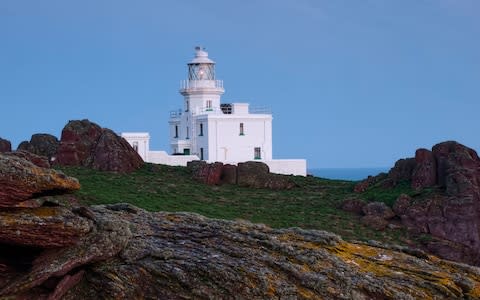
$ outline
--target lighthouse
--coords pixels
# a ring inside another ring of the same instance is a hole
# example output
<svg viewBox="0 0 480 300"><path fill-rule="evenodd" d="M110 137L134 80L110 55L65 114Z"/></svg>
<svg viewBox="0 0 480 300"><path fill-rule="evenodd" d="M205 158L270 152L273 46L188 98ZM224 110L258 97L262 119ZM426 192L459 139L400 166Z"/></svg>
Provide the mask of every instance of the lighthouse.
<svg viewBox="0 0 480 300"><path fill-rule="evenodd" d="M181 81L179 93L183 96L183 107L170 113L170 142L172 154L196 155L202 160L212 162L217 161L229 163L236 163L251 160L265 161L272 159L272 116L268 110L251 109L248 103L235 102L231 103L222 103L221 98L225 91L222 80L216 78L215 62L209 58L204 48L196 47L194 57L187 65L187 79Z"/></svg>
<svg viewBox="0 0 480 300"><path fill-rule="evenodd" d="M235 164L248 161L259 161L268 165L271 172L283 174L306 175L306 161L302 159L272 159L272 115L270 110L263 107L250 107L250 103L237 101L225 102L221 100L225 92L223 81L216 78L216 63L210 58L206 49L199 46L195 48L194 57L186 64L187 70L186 79L181 80L179 92L182 97L179 109L170 111L169 122L169 151L150 151L149 146L149 132L127 132L121 134L139 153L146 162L174 165L186 165L188 161L197 160Z"/></svg>

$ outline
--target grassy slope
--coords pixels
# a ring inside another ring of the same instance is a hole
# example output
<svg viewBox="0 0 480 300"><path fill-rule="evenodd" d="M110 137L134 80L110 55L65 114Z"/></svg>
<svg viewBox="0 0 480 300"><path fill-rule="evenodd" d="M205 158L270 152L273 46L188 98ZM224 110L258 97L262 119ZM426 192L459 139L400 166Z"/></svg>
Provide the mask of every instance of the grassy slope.
<svg viewBox="0 0 480 300"><path fill-rule="evenodd" d="M148 164L141 169L131 174L123 175L101 172L83 168L63 168L64 173L79 178L82 188L76 194L80 201L86 204L99 204L127 202L151 211L186 211L199 213L208 217L228 219L244 219L274 227L300 227L308 229L319 229L334 232L347 239L367 240L371 239L402 244L409 238L406 232L400 229L388 229L382 233L361 226L358 216L345 212L337 208L342 199L359 196L352 193L354 182L336 180L329 180L313 177L292 177L300 187L287 191L275 191L264 189L243 188L234 185L212 186L203 185L192 180L187 168ZM409 187L402 186L397 189L386 191L375 188L360 196L367 200L385 201L390 204L401 192L410 192Z"/></svg>

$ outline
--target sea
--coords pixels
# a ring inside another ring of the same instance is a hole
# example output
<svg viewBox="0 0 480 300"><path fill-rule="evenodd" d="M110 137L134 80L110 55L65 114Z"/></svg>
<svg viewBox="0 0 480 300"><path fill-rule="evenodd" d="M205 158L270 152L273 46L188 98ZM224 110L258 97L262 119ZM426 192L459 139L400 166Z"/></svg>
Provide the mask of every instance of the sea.
<svg viewBox="0 0 480 300"><path fill-rule="evenodd" d="M378 167L374 168L316 168L308 169L306 173L316 177L320 177L330 179L334 179L356 181L361 180L366 178L371 175L372 176L378 175L383 172L388 172L390 168L386 167Z"/></svg>

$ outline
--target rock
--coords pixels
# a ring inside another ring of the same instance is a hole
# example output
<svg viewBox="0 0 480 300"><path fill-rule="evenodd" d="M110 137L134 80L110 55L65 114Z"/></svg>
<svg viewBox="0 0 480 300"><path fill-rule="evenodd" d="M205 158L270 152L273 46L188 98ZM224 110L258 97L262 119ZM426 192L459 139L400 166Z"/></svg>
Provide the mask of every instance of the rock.
<svg viewBox="0 0 480 300"><path fill-rule="evenodd" d="M364 180L361 181L354 186L354 192L359 193L365 192L368 188L373 186L378 183L384 180L387 176L387 174L383 173L381 173L376 176L369 176Z"/></svg>
<svg viewBox="0 0 480 300"><path fill-rule="evenodd" d="M87 120L76 120L68 123L62 131L62 135L55 162L61 165L68 166L80 166L89 167L104 171L110 171L124 173L131 172L139 168L143 165L143 161L137 152L122 138L109 129L103 129L96 124Z"/></svg>
<svg viewBox="0 0 480 300"><path fill-rule="evenodd" d="M11 152L11 145L10 141L9 141L5 139L0 138L0 153L9 152Z"/></svg>
<svg viewBox="0 0 480 300"><path fill-rule="evenodd" d="M219 162L209 164L205 163L195 163L189 165L192 170L192 175L194 179L202 183L210 185L218 185L221 183L221 179L223 164Z"/></svg>
<svg viewBox="0 0 480 300"><path fill-rule="evenodd" d="M19 150L12 152L4 153L4 155L9 156L13 156L21 158L26 160L29 161L35 165L39 167L46 168L50 168L50 164L48 158L44 156L40 156L26 151L20 150Z"/></svg>
<svg viewBox="0 0 480 300"><path fill-rule="evenodd" d="M85 119L80 121L77 120L69 121L62 131L60 145L57 152L56 161L58 164L66 166L83 166L90 167L93 162L92 154L99 139L102 134L102 128L96 124Z"/></svg>
<svg viewBox="0 0 480 300"><path fill-rule="evenodd" d="M63 298L69 299L226 299L234 297L241 299L288 299L292 298L329 299L351 298L362 299L386 299L394 297L401 299L436 299L475 298L479 297L480 273L478 269L425 255L419 257L407 253L415 253L407 249L399 251L380 245L344 242L340 237L328 232L295 228L287 229L272 229L266 226L247 222L209 219L193 213L151 213L127 204L94 206L90 208L88 221L93 228L74 245L40 251L22 251L9 248L8 259L4 251L0 251L0 263L6 262L0 275L0 298L45 299ZM21 258L27 264L21 268L11 264Z"/></svg>
<svg viewBox="0 0 480 300"><path fill-rule="evenodd" d="M437 181L436 162L435 158L432 152L426 149L418 149L415 154L415 166L412 174L411 183L412 188L416 190L420 190L426 187L430 187L435 185Z"/></svg>
<svg viewBox="0 0 480 300"><path fill-rule="evenodd" d="M342 202L341 207L342 210L350 212L357 214L363 214L363 208L367 203L363 200L355 198L351 199L347 199Z"/></svg>
<svg viewBox="0 0 480 300"><path fill-rule="evenodd" d="M30 162L24 159L10 155L0 154L0 207L9 207L14 206L20 202L30 199L35 195L37 196L43 194L74 191L80 188L78 180L67 176L61 172L49 169L41 168L34 165Z"/></svg>
<svg viewBox="0 0 480 300"><path fill-rule="evenodd" d="M18 146L17 150L27 151L40 156L46 156L50 161L56 154L60 143L55 136L48 134L35 134L31 136L30 142L24 141Z"/></svg>
<svg viewBox="0 0 480 300"><path fill-rule="evenodd" d="M228 164L224 164L226 165L223 165L221 177L221 183L224 184L237 184L237 166Z"/></svg>
<svg viewBox="0 0 480 300"><path fill-rule="evenodd" d="M416 165L416 162L414 158L409 158L405 159L401 159L396 162L394 167L389 171L388 176L392 181L396 184L403 181L411 181L412 175Z"/></svg>
<svg viewBox="0 0 480 300"><path fill-rule="evenodd" d="M69 209L61 207L40 207L38 208L19 208L0 211L0 241L5 244L45 248L49 248L62 247L76 244L81 236L83 236L90 231L91 225L89 221L72 213Z"/></svg>
<svg viewBox="0 0 480 300"><path fill-rule="evenodd" d="M363 217L362 216L361 222L366 226L379 231L382 231L386 229L388 225L388 221L385 219L379 216L375 215L367 215Z"/></svg>
<svg viewBox="0 0 480 300"><path fill-rule="evenodd" d="M269 173L269 166L261 162L257 162L249 161L250 162L239 163L237 167L237 184L240 186L256 188L283 189L290 189L295 187L295 183L287 176Z"/></svg>
<svg viewBox="0 0 480 300"><path fill-rule="evenodd" d="M391 208L386 205L385 203L381 202L371 202L364 206L363 207L363 211L365 215L370 216L368 215L375 216L385 219L390 219L394 217L395 215Z"/></svg>
<svg viewBox="0 0 480 300"><path fill-rule="evenodd" d="M94 149L93 153L92 168L103 171L110 171L122 173L130 173L140 168L144 163L142 159L139 155L130 145L126 140L117 135L112 131L108 129L104 129Z"/></svg>
<svg viewBox="0 0 480 300"><path fill-rule="evenodd" d="M397 216L401 216L405 214L408 208L410 207L412 199L411 197L405 194L401 194L396 200L393 206L393 211Z"/></svg>

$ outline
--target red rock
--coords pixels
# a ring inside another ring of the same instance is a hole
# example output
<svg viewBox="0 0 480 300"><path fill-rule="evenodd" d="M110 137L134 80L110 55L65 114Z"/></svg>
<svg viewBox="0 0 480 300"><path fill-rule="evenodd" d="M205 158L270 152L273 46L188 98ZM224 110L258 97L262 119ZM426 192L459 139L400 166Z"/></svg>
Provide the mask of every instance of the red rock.
<svg viewBox="0 0 480 300"><path fill-rule="evenodd" d="M96 124L87 120L82 120L80 121L77 120L69 122L62 131L60 145L57 152L56 158L56 162L61 165L70 166L90 166L93 160L92 155L92 151L97 143L102 133L102 128Z"/></svg>
<svg viewBox="0 0 480 300"><path fill-rule="evenodd" d="M223 165L221 177L221 183L224 184L236 184L237 182L237 166L228 164L224 164L226 165Z"/></svg>
<svg viewBox="0 0 480 300"><path fill-rule="evenodd" d="M9 207L14 206L18 203L29 199L36 195L52 192L58 193L60 191L68 192L80 189L79 180L67 176L61 172L50 169L37 167L27 160L17 157L0 154L0 207Z"/></svg>
<svg viewBox="0 0 480 300"><path fill-rule="evenodd" d="M0 153L7 152L11 152L11 145L10 141L0 138Z"/></svg>
<svg viewBox="0 0 480 300"><path fill-rule="evenodd" d="M194 179L200 182L210 185L219 185L221 182L221 177L222 173L223 165L222 163L218 162L212 164L208 164L203 161L198 162L200 163L190 163L189 166L193 170L192 175Z"/></svg>
<svg viewBox="0 0 480 300"><path fill-rule="evenodd" d="M388 176L392 181L396 184L403 181L411 181L412 176L414 169L416 165L416 162L414 158L408 158L406 159L401 159L396 162L394 167L389 171Z"/></svg>
<svg viewBox="0 0 480 300"><path fill-rule="evenodd" d="M411 205L411 201L412 201L411 197L405 194L401 194L396 200L393 206L393 211L396 215L401 216L405 214L407 210Z"/></svg>
<svg viewBox="0 0 480 300"><path fill-rule="evenodd" d="M432 152L426 149L417 149L415 156L415 162L416 164L412 174L411 185L413 189L418 190L422 189L426 187L431 187L435 185L437 181L436 162Z"/></svg>
<svg viewBox="0 0 480 300"><path fill-rule="evenodd" d="M34 154L47 157L50 161L56 154L60 143L55 136L48 134L33 134L29 142L25 141L19 145L17 150L22 150L30 152Z"/></svg>
<svg viewBox="0 0 480 300"><path fill-rule="evenodd" d="M62 135L55 162L61 165L72 166L80 166L89 167L100 170L124 173L131 172L139 168L143 165L143 161L137 152L122 138L109 129L103 129L96 124L87 120L76 121L69 122L62 131Z"/></svg>
<svg viewBox="0 0 480 300"><path fill-rule="evenodd" d="M237 166L237 184L240 186L256 188L281 189L290 189L295 187L295 183L288 176L269 173L269 166L261 162L257 162L249 161L250 162L239 163Z"/></svg>
<svg viewBox="0 0 480 300"><path fill-rule="evenodd" d="M132 172L140 168L144 163L142 159L139 155L130 145L126 140L117 135L112 131L108 129L104 129L94 149L92 162L91 166L95 169L103 171L110 171L122 173L127 173Z"/></svg>
<svg viewBox="0 0 480 300"><path fill-rule="evenodd" d="M91 223L86 219L73 214L69 209L62 207L40 207L38 208L21 208L4 210L0 211L0 240L3 244L7 244L45 248L52 248L72 245L77 243L80 237L86 235L91 229Z"/></svg>
<svg viewBox="0 0 480 300"><path fill-rule="evenodd" d="M62 279L57 285L53 293L49 295L47 300L60 300L70 289L78 284L82 279L86 271L82 270L72 275L65 275Z"/></svg>

